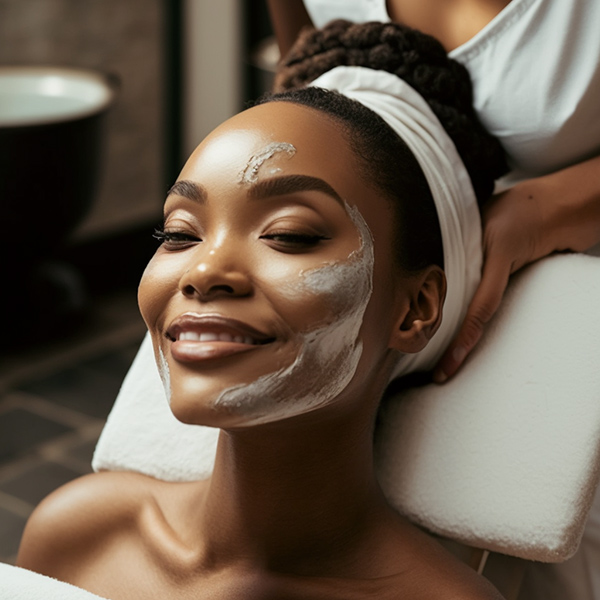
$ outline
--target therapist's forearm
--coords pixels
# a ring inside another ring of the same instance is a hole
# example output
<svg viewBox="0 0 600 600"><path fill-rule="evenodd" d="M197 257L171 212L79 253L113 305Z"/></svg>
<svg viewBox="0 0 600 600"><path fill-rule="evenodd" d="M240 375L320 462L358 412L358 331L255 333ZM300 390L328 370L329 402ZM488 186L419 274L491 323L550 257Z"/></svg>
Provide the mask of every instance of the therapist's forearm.
<svg viewBox="0 0 600 600"><path fill-rule="evenodd" d="M545 210L544 218L547 224L547 230L554 247L550 250L564 250L583 251L600 242L600 156L577 164L541 178L540 203Z"/></svg>
<svg viewBox="0 0 600 600"><path fill-rule="evenodd" d="M267 4L273 28L281 54L284 55L289 51L302 27L312 24L309 16L303 4L302 0L267 0Z"/></svg>

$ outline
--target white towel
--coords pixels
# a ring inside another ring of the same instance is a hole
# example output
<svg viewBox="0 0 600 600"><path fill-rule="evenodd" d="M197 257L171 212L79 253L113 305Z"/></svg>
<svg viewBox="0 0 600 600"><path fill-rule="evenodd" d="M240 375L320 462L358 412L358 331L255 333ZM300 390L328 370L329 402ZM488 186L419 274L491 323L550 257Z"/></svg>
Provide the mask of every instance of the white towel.
<svg viewBox="0 0 600 600"><path fill-rule="evenodd" d="M430 385L412 390L385 407L386 418L377 438L379 480L393 506L427 528L466 543L525 558L543 561L561 561L569 557L576 549L597 483L600 445L600 259L583 255L555 255L531 265L512 278L503 305L460 374L443 386ZM218 431L178 423L169 411L154 362L149 339L145 341L127 377L97 447L93 463L94 469L133 470L171 481L206 478L211 472Z"/></svg>
<svg viewBox="0 0 600 600"><path fill-rule="evenodd" d="M82 589L46 576L27 570L9 565L0 563L0 599L5 600L106 600Z"/></svg>

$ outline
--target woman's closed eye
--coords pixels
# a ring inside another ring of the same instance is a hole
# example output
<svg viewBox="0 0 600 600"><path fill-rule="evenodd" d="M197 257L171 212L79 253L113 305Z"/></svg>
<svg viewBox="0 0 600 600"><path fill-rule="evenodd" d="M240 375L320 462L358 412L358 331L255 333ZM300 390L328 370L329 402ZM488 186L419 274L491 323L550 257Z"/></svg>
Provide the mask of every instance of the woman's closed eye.
<svg viewBox="0 0 600 600"><path fill-rule="evenodd" d="M331 239L325 235L310 233L291 231L277 231L266 234L263 234L259 239L267 240L273 248L284 251L299 251L311 249L317 246L323 241Z"/></svg>
<svg viewBox="0 0 600 600"><path fill-rule="evenodd" d="M160 241L165 248L169 250L177 250L186 248L195 243L202 242L202 239L193 234L184 231L170 230L157 230L154 231L153 237Z"/></svg>
<svg viewBox="0 0 600 600"><path fill-rule="evenodd" d="M332 239L324 235L311 233L285 230L287 231L277 231L262 235L260 239L265 240L274 249L284 252L300 252L309 250L316 247L323 241ZM204 241L195 234L188 231L163 229L165 230L155 230L153 237L159 240L164 248L171 251L186 249L192 245Z"/></svg>

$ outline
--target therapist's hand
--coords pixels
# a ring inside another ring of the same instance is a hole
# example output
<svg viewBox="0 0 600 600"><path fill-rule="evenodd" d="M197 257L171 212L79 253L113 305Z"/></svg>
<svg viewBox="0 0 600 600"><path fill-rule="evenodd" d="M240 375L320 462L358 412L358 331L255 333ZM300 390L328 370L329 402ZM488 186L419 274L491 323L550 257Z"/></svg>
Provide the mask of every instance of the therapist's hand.
<svg viewBox="0 0 600 600"><path fill-rule="evenodd" d="M497 311L507 286L510 275L527 264L553 251L552 243L545 242L545 230L544 215L539 197L540 192L535 184L536 179L516 186L492 198L482 212L483 240L484 259L481 282L468 309L467 315L457 336L451 344L434 370L433 378L436 383L442 383L455 374L480 338L487 324Z"/></svg>
<svg viewBox="0 0 600 600"><path fill-rule="evenodd" d="M528 264L556 251L582 252L600 243L600 155L547 175L525 181L494 197L484 208L482 215L484 262L481 282L474 296L460 331L434 370L434 381L442 383L455 374L480 338L486 326L499 307L511 274Z"/></svg>

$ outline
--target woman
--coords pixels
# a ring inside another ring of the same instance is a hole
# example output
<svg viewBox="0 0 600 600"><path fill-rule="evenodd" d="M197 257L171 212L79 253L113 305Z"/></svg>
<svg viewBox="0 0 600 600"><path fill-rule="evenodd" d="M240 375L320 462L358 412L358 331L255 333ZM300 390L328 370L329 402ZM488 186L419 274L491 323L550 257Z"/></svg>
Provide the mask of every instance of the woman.
<svg viewBox="0 0 600 600"><path fill-rule="evenodd" d="M313 24L319 27L335 17L357 22L374 21L400 22L436 37L453 58L468 68L473 81L476 111L488 130L498 137L508 153L511 174L504 184L512 187L496 196L483 212L485 259L482 279L459 333L436 368L434 379L441 384L459 369L499 306L510 275L522 267L555 251L585 251L600 242L600 102L600 38L597 34L600 17L600 3L582 0L565 3L558 0L469 0L458 2L437 0L267 0L280 46L285 53L303 26Z"/></svg>
<svg viewBox="0 0 600 600"><path fill-rule="evenodd" d="M165 201L165 229L157 234L162 244L143 275L139 293L140 309L152 335L157 360L173 414L182 422L221 428L215 469L210 480L174 484L131 473L100 473L69 484L41 504L27 526L18 560L20 565L69 582L111 599L136 597L279 598L501 598L491 586L392 510L385 500L373 474L372 437L378 405L390 378L429 363L459 322L478 279L468 254L479 247L476 197L483 202L504 167L503 151L474 118L467 72L447 58L436 40L399 26L335 24L302 40L295 66L278 78L283 93L269 97L217 128L193 153ZM347 62L341 52L328 53L328 41L344 37L356 67L336 67Z"/></svg>

